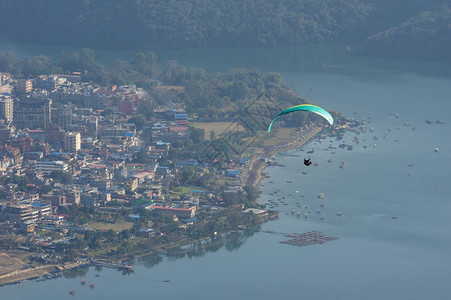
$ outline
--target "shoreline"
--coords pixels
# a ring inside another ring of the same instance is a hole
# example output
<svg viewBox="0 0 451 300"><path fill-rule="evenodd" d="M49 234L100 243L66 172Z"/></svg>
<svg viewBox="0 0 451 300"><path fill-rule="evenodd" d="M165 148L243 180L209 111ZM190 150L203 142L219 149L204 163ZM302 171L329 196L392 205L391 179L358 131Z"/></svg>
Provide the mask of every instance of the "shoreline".
<svg viewBox="0 0 451 300"><path fill-rule="evenodd" d="M241 186L253 186L258 192L260 183L265 177L261 175L265 169L272 164L267 164L267 159L271 159L278 153L298 147L302 146L323 130L323 126L314 125L306 130L299 131L289 137L285 142L278 145L266 147L260 155L253 157L250 163L244 168L242 173L246 175L241 178ZM21 281L43 276L47 274L79 267L87 264L85 263L71 263L62 265L44 265L22 270L15 270L0 276L0 287L13 284L20 283ZM188 244L206 239L211 237L203 237L202 239L179 241L172 243L172 245L161 245L158 249L144 250L140 253L131 254L131 258L135 259L179 246ZM130 256L128 254L123 257Z"/></svg>
<svg viewBox="0 0 451 300"><path fill-rule="evenodd" d="M11 285L18 284L25 280L31 280L51 274L82 267L89 267L95 265L92 260L86 261L67 263L60 265L44 265L22 270L15 270L5 274L0 275L0 287ZM117 259L131 261L143 257L166 251L175 248L191 244L212 238L212 236L208 236L195 239L186 239L159 246L155 249L145 249L132 253L125 254ZM226 232L226 234L233 232L233 230ZM99 263L103 262L101 260L95 260Z"/></svg>
<svg viewBox="0 0 451 300"><path fill-rule="evenodd" d="M266 168L271 165L267 163L267 159L271 159L278 153L292 149L303 145L310 141L310 140L324 129L324 127L316 125L314 125L306 130L296 132L293 136L289 137L290 140L288 142L274 146L266 147L263 151L258 157L254 157L249 164L243 171L244 175L241 179L241 186L253 186L258 192L260 183L265 177L261 175Z"/></svg>

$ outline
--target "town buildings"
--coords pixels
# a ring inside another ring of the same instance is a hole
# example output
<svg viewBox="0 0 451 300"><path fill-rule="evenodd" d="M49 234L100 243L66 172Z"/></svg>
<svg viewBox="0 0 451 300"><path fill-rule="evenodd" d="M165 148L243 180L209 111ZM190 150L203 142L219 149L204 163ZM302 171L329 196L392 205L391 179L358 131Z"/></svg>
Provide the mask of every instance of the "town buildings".
<svg viewBox="0 0 451 300"><path fill-rule="evenodd" d="M5 120L7 124L10 124L13 120L13 113L14 111L13 106L14 108L13 100L10 96L4 95L0 95L0 119Z"/></svg>
<svg viewBox="0 0 451 300"><path fill-rule="evenodd" d="M76 152L80 150L81 148L81 137L80 133L76 132L67 132L65 133L64 142L64 147L66 152Z"/></svg>
<svg viewBox="0 0 451 300"><path fill-rule="evenodd" d="M14 125L18 128L22 129L26 128L31 129L38 129L36 128L47 129L51 124L51 108L52 100L49 98L39 99L29 97L21 100L15 98L14 105Z"/></svg>

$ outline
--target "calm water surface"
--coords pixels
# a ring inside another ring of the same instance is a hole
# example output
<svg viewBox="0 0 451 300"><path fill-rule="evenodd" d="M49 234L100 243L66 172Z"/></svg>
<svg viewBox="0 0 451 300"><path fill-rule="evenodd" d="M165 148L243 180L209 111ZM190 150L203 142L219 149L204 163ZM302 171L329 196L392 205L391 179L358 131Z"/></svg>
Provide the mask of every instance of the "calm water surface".
<svg viewBox="0 0 451 300"><path fill-rule="evenodd" d="M179 258L152 256L136 262L134 274L127 274L108 269L98 270L92 268L75 271L60 279L38 283L27 281L17 285L0 288L0 299L27 299L37 295L46 299L80 298L91 299L232 299L451 299L451 221L449 217L451 210L451 134L451 70L449 65L430 64L409 61L376 59L346 55L342 46L311 46L264 49L212 49L157 52L161 60L173 59L193 67L203 67L209 72L225 71L237 67L256 67L262 70L283 73L287 83L303 96L326 108L342 111L348 116L366 120L367 132L359 135L360 144L351 143L355 134L347 134L345 143L354 144L354 150L328 149L340 145L336 140L313 141L302 148L289 151L301 157L276 156L281 166L266 169L270 177L262 182L260 202L264 203L271 199L285 197L286 206L280 205L279 219L264 224L261 228L286 233L299 233L314 230L341 238L321 245L298 247L278 243L288 238L261 232L240 237L226 243ZM310 156L319 166L304 167L302 159L313 146L316 150ZM95 289L79 286L81 278L96 282ZM291 214L293 207L296 212L310 212L308 219ZM428 120L441 120L444 124L426 124ZM72 288L76 289L76 296L70 296L67 291ZM122 52L117 54L125 58L130 53ZM282 189L277 195L269 195L277 189ZM325 194L324 200L316 197L321 193ZM113 53L105 53L105 57L112 57ZM389 114L399 113L399 119ZM319 202L324 202L324 207L320 209ZM341 217L337 216L338 211L344 212ZM338 168L345 161L345 168ZM302 202L302 209L295 205Z"/></svg>

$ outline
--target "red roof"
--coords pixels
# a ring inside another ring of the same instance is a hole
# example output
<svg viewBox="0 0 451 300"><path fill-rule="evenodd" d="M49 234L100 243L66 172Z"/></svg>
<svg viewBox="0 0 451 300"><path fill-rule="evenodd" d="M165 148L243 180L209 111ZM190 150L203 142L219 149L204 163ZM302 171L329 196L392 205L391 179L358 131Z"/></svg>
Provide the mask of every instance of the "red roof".
<svg viewBox="0 0 451 300"><path fill-rule="evenodd" d="M182 126L179 127L175 126L171 126L170 129L171 131L178 132L184 132L188 130L188 127Z"/></svg>
<svg viewBox="0 0 451 300"><path fill-rule="evenodd" d="M29 133L44 133L45 131L40 129L37 129L33 130L28 130Z"/></svg>

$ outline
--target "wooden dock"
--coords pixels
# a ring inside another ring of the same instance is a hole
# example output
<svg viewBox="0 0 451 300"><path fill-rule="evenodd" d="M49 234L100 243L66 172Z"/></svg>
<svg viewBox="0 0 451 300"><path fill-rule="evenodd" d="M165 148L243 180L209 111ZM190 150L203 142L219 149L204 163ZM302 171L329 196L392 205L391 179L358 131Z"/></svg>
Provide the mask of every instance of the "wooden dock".
<svg viewBox="0 0 451 300"><path fill-rule="evenodd" d="M326 242L335 240L340 239L337 237L326 235L320 232L314 231L304 233L300 234L288 234L284 235L287 237L291 237L292 239L285 241L281 241L280 243L296 246L300 247L317 244L322 244Z"/></svg>
<svg viewBox="0 0 451 300"><path fill-rule="evenodd" d="M133 266L126 264L112 263L104 261L92 259L91 263L96 266L106 267L115 269L129 271L133 271Z"/></svg>

